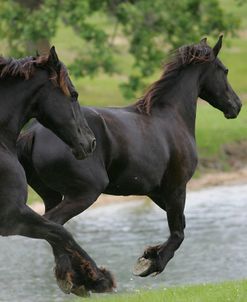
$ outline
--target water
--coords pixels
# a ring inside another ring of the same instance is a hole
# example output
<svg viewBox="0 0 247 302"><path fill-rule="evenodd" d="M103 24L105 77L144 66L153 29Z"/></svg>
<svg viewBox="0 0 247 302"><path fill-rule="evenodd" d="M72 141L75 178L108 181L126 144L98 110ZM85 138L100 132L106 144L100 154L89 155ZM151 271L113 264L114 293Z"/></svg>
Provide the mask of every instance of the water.
<svg viewBox="0 0 247 302"><path fill-rule="evenodd" d="M219 187L188 193L185 213L187 219L186 236L185 240L173 259L162 274L154 278L140 278L132 276L132 269L136 260L142 253L146 246L163 242L167 238L168 230L165 213L152 203L140 201L129 202L92 209L80 215L67 224L67 228L74 234L76 239L98 263L104 265L114 273L118 284L118 292L134 291L140 288L147 288L166 287L181 284L213 282L235 279L247 278L247 241L246 237L247 225L247 185ZM0 302L16 301L21 302L59 302L70 301L75 297L63 294L58 288L53 277L53 257L49 245L43 241L17 237L0 238L0 282L1 286L0 295Z"/></svg>

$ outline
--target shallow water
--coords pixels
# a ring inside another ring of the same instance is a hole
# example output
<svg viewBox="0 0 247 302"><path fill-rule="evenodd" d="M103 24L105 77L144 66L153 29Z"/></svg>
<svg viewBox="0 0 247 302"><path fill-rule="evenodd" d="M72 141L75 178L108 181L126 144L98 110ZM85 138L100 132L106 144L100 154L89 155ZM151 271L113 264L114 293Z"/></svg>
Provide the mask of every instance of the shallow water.
<svg viewBox="0 0 247 302"><path fill-rule="evenodd" d="M165 213L152 203L140 201L129 202L92 209L80 215L67 224L67 228L74 234L77 240L89 253L99 265L104 265L114 273L118 284L118 291L135 291L141 288L167 287L171 285L222 281L230 279L236 279L247 278L247 241L246 237L247 225L247 184L237 186L219 187L188 193L185 213L187 218L186 237L182 245L163 273L156 277L140 278L132 276L132 267L147 245L160 243L167 238L168 230ZM51 302L70 301L74 296L65 295L58 289L53 276L53 257L49 246L45 241L16 237L0 238L0 286L0 302L15 301L22 302Z"/></svg>

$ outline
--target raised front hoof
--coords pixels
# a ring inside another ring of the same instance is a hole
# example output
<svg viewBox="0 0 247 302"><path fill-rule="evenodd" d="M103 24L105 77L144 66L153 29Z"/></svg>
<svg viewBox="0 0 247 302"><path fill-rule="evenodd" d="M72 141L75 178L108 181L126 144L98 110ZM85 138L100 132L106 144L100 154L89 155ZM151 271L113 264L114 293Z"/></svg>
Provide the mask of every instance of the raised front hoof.
<svg viewBox="0 0 247 302"><path fill-rule="evenodd" d="M149 259L142 257L140 257L137 261L136 265L134 266L133 273L136 276L145 277L150 275L155 276L161 272L157 267L155 259Z"/></svg>
<svg viewBox="0 0 247 302"><path fill-rule="evenodd" d="M163 264L160 252L161 252L162 246L158 245L153 247L148 247L144 252L143 256L138 259L133 271L133 274L137 276L144 277L151 275L154 276L162 272L165 266L166 265L161 265Z"/></svg>

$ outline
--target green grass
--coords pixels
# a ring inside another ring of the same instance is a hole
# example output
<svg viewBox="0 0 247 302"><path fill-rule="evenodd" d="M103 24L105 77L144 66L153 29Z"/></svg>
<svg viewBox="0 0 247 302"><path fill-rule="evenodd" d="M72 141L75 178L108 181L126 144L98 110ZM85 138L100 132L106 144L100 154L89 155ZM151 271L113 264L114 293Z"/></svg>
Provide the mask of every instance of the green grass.
<svg viewBox="0 0 247 302"><path fill-rule="evenodd" d="M216 284L209 284L201 285L189 286L174 288L170 288L154 291L140 291L139 293L131 294L119 294L107 295L106 297L94 296L90 298L84 299L75 299L74 302L84 301L85 302L247 302L247 281L235 281L233 282L227 282Z"/></svg>
<svg viewBox="0 0 247 302"><path fill-rule="evenodd" d="M247 54L247 28L246 31L246 35L240 38L236 38L226 39L226 46L223 46L222 50L220 54L220 57L223 62L229 69L229 73L228 78L233 88L238 94L243 95L247 93L247 87L245 79L246 78L247 70L246 58Z"/></svg>
<svg viewBox="0 0 247 302"><path fill-rule="evenodd" d="M235 0L220 0L219 2L225 11L233 14L237 16L238 16L241 21L241 26L242 28L246 28L247 26L247 20L246 16L247 12L247 6L246 1L242 1L243 4L241 5L237 4L241 1Z"/></svg>
<svg viewBox="0 0 247 302"><path fill-rule="evenodd" d="M238 118L234 119L226 119L222 113L214 108L207 104L201 104L198 108L197 118L196 125L196 136L198 149L201 157L211 157L220 154L223 145L229 144L234 141L239 141L247 139L247 103L243 106Z"/></svg>

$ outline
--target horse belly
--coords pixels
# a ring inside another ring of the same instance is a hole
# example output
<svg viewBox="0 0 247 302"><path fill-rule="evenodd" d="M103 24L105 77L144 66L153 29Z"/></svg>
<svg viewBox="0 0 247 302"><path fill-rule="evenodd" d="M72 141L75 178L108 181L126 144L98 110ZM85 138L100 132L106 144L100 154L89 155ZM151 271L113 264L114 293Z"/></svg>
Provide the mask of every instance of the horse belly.
<svg viewBox="0 0 247 302"><path fill-rule="evenodd" d="M155 168L144 171L142 166L142 168L134 168L133 165L130 169L126 169L115 174L110 176L110 180L108 185L105 191L106 194L119 195L146 195L151 192L155 189L159 187L162 180L163 172L165 170L158 169L160 168L155 169Z"/></svg>

